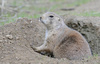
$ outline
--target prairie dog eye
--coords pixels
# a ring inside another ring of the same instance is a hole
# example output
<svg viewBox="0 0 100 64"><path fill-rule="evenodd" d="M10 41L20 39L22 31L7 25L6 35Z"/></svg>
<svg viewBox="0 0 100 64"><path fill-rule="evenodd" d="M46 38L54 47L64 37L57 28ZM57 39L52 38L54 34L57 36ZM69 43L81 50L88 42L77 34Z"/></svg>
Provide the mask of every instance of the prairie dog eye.
<svg viewBox="0 0 100 64"><path fill-rule="evenodd" d="M55 16L51 15L48 17L52 18Z"/></svg>

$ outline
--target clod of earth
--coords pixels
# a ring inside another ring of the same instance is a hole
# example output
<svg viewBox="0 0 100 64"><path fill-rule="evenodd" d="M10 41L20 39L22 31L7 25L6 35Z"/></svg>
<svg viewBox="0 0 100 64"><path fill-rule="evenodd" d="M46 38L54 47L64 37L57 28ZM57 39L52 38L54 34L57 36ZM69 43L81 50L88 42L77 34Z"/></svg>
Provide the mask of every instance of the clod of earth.
<svg viewBox="0 0 100 64"><path fill-rule="evenodd" d="M6 35L6 39L7 38L11 40L13 39L13 36L11 35Z"/></svg>
<svg viewBox="0 0 100 64"><path fill-rule="evenodd" d="M100 18L98 17L84 17L70 16L66 16L64 17L65 19L65 23L70 27L78 31L85 37L89 44L91 48L93 54L95 54L100 55Z"/></svg>

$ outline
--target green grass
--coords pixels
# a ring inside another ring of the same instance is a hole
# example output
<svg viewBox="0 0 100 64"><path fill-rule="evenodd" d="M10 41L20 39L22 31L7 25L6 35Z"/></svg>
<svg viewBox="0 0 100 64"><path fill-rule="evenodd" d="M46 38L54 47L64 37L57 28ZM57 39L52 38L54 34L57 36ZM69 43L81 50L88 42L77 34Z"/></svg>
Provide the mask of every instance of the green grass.
<svg viewBox="0 0 100 64"><path fill-rule="evenodd" d="M31 7L23 7L23 10L27 10L31 12L34 11L35 12L39 12L37 13L42 12L48 10L48 9L49 8L45 7L33 6L29 6Z"/></svg>
<svg viewBox="0 0 100 64"><path fill-rule="evenodd" d="M100 17L100 12L92 11L88 12L78 13L71 13L72 15L81 16L85 16L90 17L91 16L96 17Z"/></svg>
<svg viewBox="0 0 100 64"><path fill-rule="evenodd" d="M32 18L39 18L40 15L38 14L33 14L35 15L28 14L23 12L23 13L18 14L17 18L18 17L20 17L25 18L23 17Z"/></svg>
<svg viewBox="0 0 100 64"><path fill-rule="evenodd" d="M30 18L39 18L41 16L38 14L31 15L30 13L30 15L26 13L22 12L24 13L20 13L16 16L18 17L12 18L13 17L9 14L5 14L7 15L3 16L8 18L7 21L4 22L0 22L0 26L8 23L13 22L18 18L21 17L22 18L26 18L24 17L32 19Z"/></svg>
<svg viewBox="0 0 100 64"><path fill-rule="evenodd" d="M33 4L30 6L29 7L25 6L22 8L21 9L22 10L23 10L27 11L32 12L32 11L37 12L32 14L24 12L20 12L17 13L17 17L16 18L12 18L14 15L14 13L8 13L3 16L3 17L7 17L8 18L6 22L7 23L9 23L14 21L18 18L20 17L24 18L22 17L33 18L39 18L40 16L40 12L44 12L43 13L50 9L50 11L54 11L59 14L60 13L56 10L66 7L72 7L77 5L81 5L86 3L92 0L78 0L70 4L66 4L67 1L65 0L50 0L46 2L53 3L57 3L52 5L51 6L51 10L48 4L48 6L40 6L42 5L38 6ZM77 14L79 13L73 13L73 15L84 16L100 16L100 12L99 14L92 14L96 12L85 12L87 13L83 13ZM26 4L22 2L24 2L24 0L16 1L15 0L11 2L10 5L18 7L25 5ZM41 0L39 1L43 4L44 3L45 4L46 3L45 0ZM0 25L4 25L6 23L4 22L0 22ZM2 20L1 18L0 20ZM20 8L19 10L20 11Z"/></svg>
<svg viewBox="0 0 100 64"><path fill-rule="evenodd" d="M16 20L15 18L13 19L14 18L10 19L12 18L8 19L8 20L4 22L0 22L0 26L1 26L8 23L12 22Z"/></svg>
<svg viewBox="0 0 100 64"><path fill-rule="evenodd" d="M97 59L99 55L94 53L93 56L94 57Z"/></svg>
<svg viewBox="0 0 100 64"><path fill-rule="evenodd" d="M99 55L94 53L93 56L95 57L99 57L97 56Z"/></svg>
<svg viewBox="0 0 100 64"><path fill-rule="evenodd" d="M70 4L65 5L70 7L74 6L79 6L83 4L85 4L91 1L92 0L78 0Z"/></svg>
<svg viewBox="0 0 100 64"><path fill-rule="evenodd" d="M0 26L4 25L5 23L4 22L0 22Z"/></svg>
<svg viewBox="0 0 100 64"><path fill-rule="evenodd" d="M83 4L85 4L91 1L92 0L78 0L72 3L66 4L61 4L68 1L64 0L63 1L61 0L51 0L49 1L56 2L62 2L57 4L56 4L51 7L51 11L55 10L55 9L67 7L79 6Z"/></svg>
<svg viewBox="0 0 100 64"><path fill-rule="evenodd" d="M51 2L60 2L65 1L67 0L48 0Z"/></svg>
<svg viewBox="0 0 100 64"><path fill-rule="evenodd" d="M4 15L4 17L9 17L9 18L6 22L7 23L9 23L15 21L17 18L22 17L22 18L26 17L31 19L32 18L39 18L40 16L40 14L33 14L35 15L24 13L26 12L21 12L23 13L19 13L16 18L10 18L11 16L12 15L8 14ZM89 12L77 13L71 13L72 15L81 16L87 16L87 17L91 16L100 17L100 13L99 13L95 11L91 11ZM0 25L4 25L6 23L4 22L0 22Z"/></svg>
<svg viewBox="0 0 100 64"><path fill-rule="evenodd" d="M10 4L13 6L22 6L23 5L23 1L25 0L16 1L18 0L13 0Z"/></svg>

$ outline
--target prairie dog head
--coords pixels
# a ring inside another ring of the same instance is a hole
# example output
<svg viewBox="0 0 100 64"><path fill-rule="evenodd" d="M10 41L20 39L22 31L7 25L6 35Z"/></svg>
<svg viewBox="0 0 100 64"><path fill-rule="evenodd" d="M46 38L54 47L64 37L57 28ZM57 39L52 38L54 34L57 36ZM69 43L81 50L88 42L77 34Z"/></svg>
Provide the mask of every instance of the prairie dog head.
<svg viewBox="0 0 100 64"><path fill-rule="evenodd" d="M48 29L53 29L60 26L64 24L63 21L63 19L59 16L56 14L52 12L46 12L48 13L44 13L40 18L40 20L47 28Z"/></svg>

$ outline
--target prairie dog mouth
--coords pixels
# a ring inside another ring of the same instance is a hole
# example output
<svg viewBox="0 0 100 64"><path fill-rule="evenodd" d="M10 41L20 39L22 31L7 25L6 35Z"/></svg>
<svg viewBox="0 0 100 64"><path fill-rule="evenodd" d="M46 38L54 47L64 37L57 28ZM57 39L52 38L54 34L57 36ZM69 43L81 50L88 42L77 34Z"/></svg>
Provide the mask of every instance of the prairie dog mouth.
<svg viewBox="0 0 100 64"><path fill-rule="evenodd" d="M41 22L44 24L43 19L42 21L42 17L40 17L39 20Z"/></svg>
<svg viewBox="0 0 100 64"><path fill-rule="evenodd" d="M44 21L41 16L39 19L40 23L41 22L46 26L45 22Z"/></svg>

